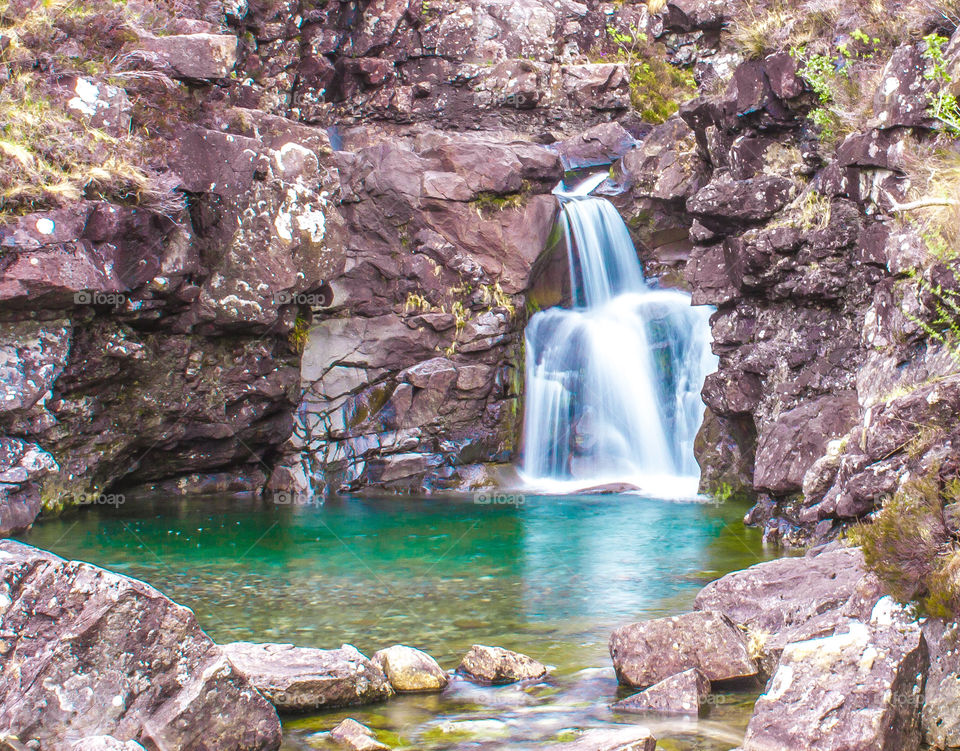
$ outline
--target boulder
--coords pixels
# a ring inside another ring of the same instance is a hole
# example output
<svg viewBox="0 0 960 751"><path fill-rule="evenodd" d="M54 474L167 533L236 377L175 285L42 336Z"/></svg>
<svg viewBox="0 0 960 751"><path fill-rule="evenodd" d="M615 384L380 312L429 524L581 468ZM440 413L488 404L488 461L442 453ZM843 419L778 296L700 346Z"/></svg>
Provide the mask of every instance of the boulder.
<svg viewBox="0 0 960 751"><path fill-rule="evenodd" d="M791 643L785 647L775 674L756 704L746 732L742 751L793 751L797 749L815 749L819 751L847 751L853 749L875 749L879 751L909 751L918 749L920 742L920 711L928 662L928 649L919 625L903 616L903 611L888 597L877 602L869 621L851 621L848 631L824 638Z"/></svg>
<svg viewBox="0 0 960 751"><path fill-rule="evenodd" d="M608 643L619 683L643 689L682 671L697 668L711 681L727 681L750 678L757 676L757 666L750 654L744 634L722 612L702 611L677 616L635 623L623 626L614 631Z"/></svg>
<svg viewBox="0 0 960 751"><path fill-rule="evenodd" d="M192 611L176 604L145 583L80 562L71 562L35 548L9 540L0 542L0 630L5 666L0 678L0 726L19 737L35 739L44 748L68 748L75 739L108 734L119 741L136 738L151 749L188 748L200 751L260 751L279 748L282 732L275 710L231 664L200 628Z"/></svg>
<svg viewBox="0 0 960 751"><path fill-rule="evenodd" d="M697 714L702 704L709 695L711 687L709 679L698 669L694 668L667 678L640 692L612 705L613 711L628 712L645 712L649 711L662 713Z"/></svg>
<svg viewBox="0 0 960 751"><path fill-rule="evenodd" d="M925 686L924 701L921 719L924 742L937 749L960 748L960 714L956 711L960 703L960 628L960 624L930 617L924 622L922 629L929 651L930 665Z"/></svg>
<svg viewBox="0 0 960 751"><path fill-rule="evenodd" d="M165 66L169 66L175 76L188 79L220 79L226 77L233 69L237 61L237 38L231 35L204 33L196 33L142 38L137 47L148 56L152 56Z"/></svg>
<svg viewBox="0 0 960 751"><path fill-rule="evenodd" d="M707 585L697 596L694 606L697 610L722 612L739 626L747 629L752 642L759 651L764 672L771 674L785 644L833 634L837 628L862 612L859 605L862 599L868 612L880 597L878 583L874 576L866 572L860 548L835 548L816 555L780 559L759 564L727 575Z"/></svg>
<svg viewBox="0 0 960 751"><path fill-rule="evenodd" d="M547 667L528 656L501 648L481 645L473 645L459 665L456 672L475 682L494 685L510 684L523 680L539 679L547 674Z"/></svg>
<svg viewBox="0 0 960 751"><path fill-rule="evenodd" d="M587 730L574 741L547 746L547 751L653 751L656 747L656 739L648 728L641 726L624 726L616 728L607 728Z"/></svg>
<svg viewBox="0 0 960 751"><path fill-rule="evenodd" d="M390 747L376 740L372 730L351 718L347 718L330 731L329 737L342 746L353 751L389 751Z"/></svg>
<svg viewBox="0 0 960 751"><path fill-rule="evenodd" d="M372 662L383 671L395 691L400 692L427 692L440 691L447 686L449 679L447 675L432 657L423 651L403 645L395 645L388 648L380 650L373 655Z"/></svg>
<svg viewBox="0 0 960 751"><path fill-rule="evenodd" d="M299 647L289 644L237 642L222 646L223 652L236 669L248 679L280 711L297 711L373 703L389 697L393 692L384 673L353 646L346 644L335 650L327 650Z"/></svg>
<svg viewBox="0 0 960 751"><path fill-rule="evenodd" d="M786 205L790 198L793 187L792 181L783 177L768 175L737 181L725 175L714 179L687 200L687 210L710 229L722 230L738 223L750 223L761 222L771 217Z"/></svg>

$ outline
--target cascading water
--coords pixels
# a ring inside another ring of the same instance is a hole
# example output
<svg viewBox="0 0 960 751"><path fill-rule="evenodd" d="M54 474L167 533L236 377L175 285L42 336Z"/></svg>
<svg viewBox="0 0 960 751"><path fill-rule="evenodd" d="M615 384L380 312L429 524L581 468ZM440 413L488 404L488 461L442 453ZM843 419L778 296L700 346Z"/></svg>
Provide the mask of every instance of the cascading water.
<svg viewBox="0 0 960 751"><path fill-rule="evenodd" d="M526 329L526 396L523 475L528 484L552 490L618 483L632 484L645 493L659 497L694 497L700 472L693 454L693 442L705 412L700 393L706 375L717 367L710 349L709 309L690 306L690 296L679 291L652 289L646 284L637 255L625 225L615 208L607 200L589 195L606 178L601 173L567 192L561 184L555 192L562 204L561 218L571 271L572 309L554 308L534 314Z"/></svg>

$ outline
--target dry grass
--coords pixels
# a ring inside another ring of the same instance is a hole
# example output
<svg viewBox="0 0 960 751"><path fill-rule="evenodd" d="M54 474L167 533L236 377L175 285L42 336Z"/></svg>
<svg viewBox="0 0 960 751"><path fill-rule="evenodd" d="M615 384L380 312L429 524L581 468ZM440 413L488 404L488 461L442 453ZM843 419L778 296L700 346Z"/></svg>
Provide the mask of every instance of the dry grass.
<svg viewBox="0 0 960 751"><path fill-rule="evenodd" d="M960 155L954 143L941 137L929 143L906 142L904 169L910 179L910 189L902 205L913 207L901 212L901 217L917 226L921 235L928 238L938 238L930 249L933 255L955 259L960 257L960 175Z"/></svg>
<svg viewBox="0 0 960 751"><path fill-rule="evenodd" d="M128 70L130 61L119 53L125 44L137 37L137 20L126 13L125 5L107 0L0 0L0 32L8 41L0 59L0 218L58 207L80 199L102 200L141 206L173 217L183 209L183 197L173 192L167 180L151 162L163 154L146 128L134 128L130 133L107 132L90 126L82 115L66 107L67 92L58 88L63 77L84 75L100 82L112 82L129 87L134 105L149 111L138 98L137 88L167 89L179 86L157 73ZM42 67L35 64L40 57L46 61Z"/></svg>

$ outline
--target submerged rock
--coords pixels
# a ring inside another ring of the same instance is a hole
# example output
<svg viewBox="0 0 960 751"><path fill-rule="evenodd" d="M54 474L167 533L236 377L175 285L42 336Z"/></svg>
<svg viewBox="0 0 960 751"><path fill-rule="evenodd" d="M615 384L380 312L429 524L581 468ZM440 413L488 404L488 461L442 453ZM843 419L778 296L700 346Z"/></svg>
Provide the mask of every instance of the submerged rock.
<svg viewBox="0 0 960 751"><path fill-rule="evenodd" d="M348 717L330 731L330 738L351 751L389 751L390 747L376 740L372 730L366 726Z"/></svg>
<svg viewBox="0 0 960 751"><path fill-rule="evenodd" d="M118 741L135 738L150 748L207 751L264 751L280 747L281 727L275 711L225 657L221 651L200 628L192 611L176 604L145 583L80 562L71 562L32 547L9 540L0 542L0 630L4 664L0 679L0 726L19 737L37 740L43 748L68 748L75 739L108 734Z"/></svg>
<svg viewBox="0 0 960 751"><path fill-rule="evenodd" d="M711 685L706 676L697 667L682 672L661 681L639 693L631 696L612 705L613 710L623 712L651 712L690 714L697 714L704 700L709 696Z"/></svg>
<svg viewBox="0 0 960 751"><path fill-rule="evenodd" d="M588 730L575 740L570 742L551 745L547 747L547 751L653 751L656 747L656 739L648 728L640 726L624 726L620 728L607 728Z"/></svg>
<svg viewBox="0 0 960 751"><path fill-rule="evenodd" d="M888 597L877 603L870 621L851 621L848 631L824 638L791 643L784 648L779 665L766 691L758 700L747 729L742 751L792 751L796 749L816 749L820 751L847 751L851 749L876 749L880 751L910 751L920 748L920 710L928 661L927 645L918 625L902 617L898 607Z"/></svg>
<svg viewBox="0 0 960 751"><path fill-rule="evenodd" d="M380 650L373 655L372 662L384 672L394 690L398 692L422 692L441 691L449 682L449 677L431 656L420 650L403 645L396 645Z"/></svg>
<svg viewBox="0 0 960 751"><path fill-rule="evenodd" d="M502 685L525 680L542 678L548 671L546 666L528 656L501 648L481 645L473 645L458 667L456 672L476 682L495 685Z"/></svg>
<svg viewBox="0 0 960 751"><path fill-rule="evenodd" d="M384 673L353 646L345 644L335 651L301 647L290 644L236 642L222 646L223 651L236 670L242 674L278 709L284 711L300 711L322 707L336 707L372 703L389 697L393 692Z"/></svg>
<svg viewBox="0 0 960 751"><path fill-rule="evenodd" d="M679 616L634 623L618 628L611 636L609 644L610 652L620 684L644 688L685 670L697 668L711 681L725 681L750 678L757 675L757 666L749 652L745 636L724 614L710 611L689 613Z"/></svg>

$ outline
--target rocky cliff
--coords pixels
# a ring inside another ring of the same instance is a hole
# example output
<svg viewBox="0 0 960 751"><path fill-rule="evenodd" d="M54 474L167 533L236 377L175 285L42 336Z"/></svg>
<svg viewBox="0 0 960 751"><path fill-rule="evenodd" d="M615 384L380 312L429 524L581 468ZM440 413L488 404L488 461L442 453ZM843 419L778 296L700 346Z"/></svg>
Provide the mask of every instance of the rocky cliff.
<svg viewBox="0 0 960 751"><path fill-rule="evenodd" d="M717 308L711 324L720 367L703 388L708 414L697 445L707 491L759 499L751 518L779 540L831 536L919 476L944 486L957 474L951 440L958 368L955 307L956 105L952 95L960 51L954 5L923 2L785 8L778 4L697 0L639 3L502 1L244 2L43 4L11 0L0 18L4 125L0 241L2 525L7 530L101 492L134 487L311 492L379 487L400 491L474 486L493 481L492 465L516 459L522 406L522 330L530 311L564 300L565 260L552 243L553 185L573 170L610 170L602 189L627 219L648 274Z"/></svg>

